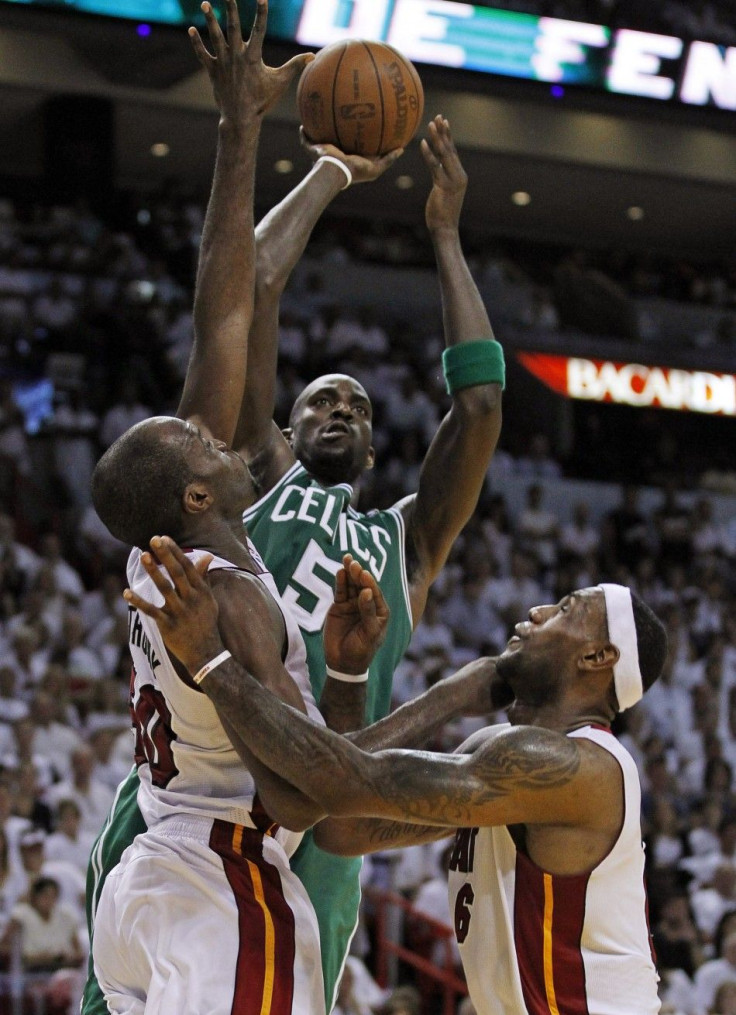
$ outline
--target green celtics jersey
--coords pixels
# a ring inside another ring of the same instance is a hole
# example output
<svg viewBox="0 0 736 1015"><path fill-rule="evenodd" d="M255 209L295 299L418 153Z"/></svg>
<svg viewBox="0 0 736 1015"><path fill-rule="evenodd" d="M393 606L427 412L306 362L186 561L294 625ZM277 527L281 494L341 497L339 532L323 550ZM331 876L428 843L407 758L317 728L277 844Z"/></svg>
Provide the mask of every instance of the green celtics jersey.
<svg viewBox="0 0 736 1015"><path fill-rule="evenodd" d="M299 625L307 648L308 668L315 698L318 702L326 679L322 633L326 615L333 599L334 577L342 565L343 554L349 553L376 577L391 612L388 632L370 667L367 694L366 723L371 724L387 714L390 707L393 672L404 653L411 636L411 613L404 560L404 523L398 509L360 513L349 506L353 488L345 483L325 488L309 475L300 463L296 463L264 497L243 514L248 533L275 580L284 605Z"/></svg>
<svg viewBox="0 0 736 1015"><path fill-rule="evenodd" d="M105 878L117 865L123 852L138 834L144 832L147 827L137 805L137 794L139 783L137 769L133 768L125 780L119 785L108 817L92 849L87 871L86 898L87 920L90 939L90 953L87 978L80 1008L81 1015L110 1015L100 988L94 975L91 948L95 913Z"/></svg>
<svg viewBox="0 0 736 1015"><path fill-rule="evenodd" d="M315 698L318 702L326 679L322 629L333 596L334 576L341 565L343 553L348 552L375 576L392 613L386 638L370 666L365 721L370 725L387 714L390 708L393 673L408 645L412 629L405 561L404 523L398 508L360 513L349 506L353 490L347 483L324 488L297 462L259 502L245 512L244 518L250 536L275 579L284 603L298 623L306 643L309 674ZM310 895L319 921L327 1011L331 1010L350 941L356 928L360 898L360 858L340 858L320 851L308 832L290 864Z"/></svg>

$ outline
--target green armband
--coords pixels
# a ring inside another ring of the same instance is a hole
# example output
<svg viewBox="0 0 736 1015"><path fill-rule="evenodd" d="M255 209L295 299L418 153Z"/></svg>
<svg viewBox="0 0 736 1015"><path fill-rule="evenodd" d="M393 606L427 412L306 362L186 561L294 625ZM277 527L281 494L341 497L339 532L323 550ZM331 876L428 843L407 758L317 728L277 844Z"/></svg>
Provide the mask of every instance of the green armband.
<svg viewBox="0 0 736 1015"><path fill-rule="evenodd" d="M443 353L442 362L447 391L451 395L457 391L472 386L493 383L505 388L505 361L502 347L495 339L475 341L468 341L446 348Z"/></svg>

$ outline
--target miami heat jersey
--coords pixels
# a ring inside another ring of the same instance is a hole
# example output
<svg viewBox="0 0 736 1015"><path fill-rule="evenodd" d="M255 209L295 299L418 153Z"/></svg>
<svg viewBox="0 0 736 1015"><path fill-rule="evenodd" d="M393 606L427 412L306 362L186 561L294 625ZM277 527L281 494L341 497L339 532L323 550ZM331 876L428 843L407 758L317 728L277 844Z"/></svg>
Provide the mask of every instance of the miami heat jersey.
<svg viewBox="0 0 736 1015"><path fill-rule="evenodd" d="M231 743L208 696L183 682L171 663L156 623L132 607L129 616L129 639L134 669L131 691L131 704L136 734L136 758L140 780L137 802L149 830L166 817L194 814L263 830L264 817L255 801L255 783ZM281 609L286 631L287 647L284 665L302 693L310 718L323 722L314 702L306 669L306 651L299 629L282 606L275 584L251 543L249 548L260 571L255 577L265 585ZM160 604L163 600L141 563L139 549L134 549L129 557L127 575L130 588L149 601ZM274 835L288 856L292 854L301 840L301 835L280 829ZM249 574L225 559L214 557L207 570L227 570L243 575ZM203 556L203 551L193 550L187 555L195 562Z"/></svg>
<svg viewBox="0 0 736 1015"><path fill-rule="evenodd" d="M461 829L457 834L449 872L450 906L471 997L479 1015L653 1015L659 1011L656 974L648 929L644 880L644 854L640 823L640 784L633 759L609 731L588 726L568 734L572 737L588 739L613 754L623 773L625 810L622 828L612 850L589 874L562 876L545 872L517 849L507 827Z"/></svg>

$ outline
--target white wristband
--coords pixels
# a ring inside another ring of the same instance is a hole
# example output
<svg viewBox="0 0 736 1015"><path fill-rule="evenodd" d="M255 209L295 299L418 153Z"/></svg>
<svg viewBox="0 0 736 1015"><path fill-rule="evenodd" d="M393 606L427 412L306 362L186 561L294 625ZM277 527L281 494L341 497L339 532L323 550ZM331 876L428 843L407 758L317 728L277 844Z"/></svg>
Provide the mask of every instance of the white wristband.
<svg viewBox="0 0 736 1015"><path fill-rule="evenodd" d="M328 162L333 164L340 168L344 172L347 181L341 189L343 190L348 188L353 183L353 178L351 170L344 162L333 156L327 155L322 155L317 161L316 166L324 162Z"/></svg>
<svg viewBox="0 0 736 1015"><path fill-rule="evenodd" d="M217 667L226 661L231 658L231 652L225 650L218 655L203 666L191 677L196 685L199 685L208 674Z"/></svg>
<svg viewBox="0 0 736 1015"><path fill-rule="evenodd" d="M354 683L363 683L367 682L369 674L368 670L359 674L347 674L333 669L329 666L326 665L326 675L341 682Z"/></svg>

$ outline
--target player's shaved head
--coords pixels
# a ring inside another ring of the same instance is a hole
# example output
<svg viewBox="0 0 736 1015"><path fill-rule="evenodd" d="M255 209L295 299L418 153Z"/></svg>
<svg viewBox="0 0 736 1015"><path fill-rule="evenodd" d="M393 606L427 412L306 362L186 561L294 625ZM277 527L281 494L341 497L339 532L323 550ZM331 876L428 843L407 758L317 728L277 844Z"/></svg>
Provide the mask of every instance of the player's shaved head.
<svg viewBox="0 0 736 1015"><path fill-rule="evenodd" d="M146 548L153 535L164 533L177 539L182 523L182 498L187 485L195 478L185 455L185 429L182 421L171 417L154 417L131 428L110 447L97 464L92 477L92 497L95 510L112 535L126 543Z"/></svg>

